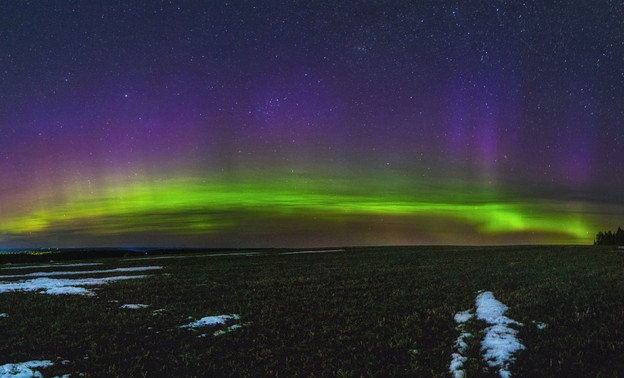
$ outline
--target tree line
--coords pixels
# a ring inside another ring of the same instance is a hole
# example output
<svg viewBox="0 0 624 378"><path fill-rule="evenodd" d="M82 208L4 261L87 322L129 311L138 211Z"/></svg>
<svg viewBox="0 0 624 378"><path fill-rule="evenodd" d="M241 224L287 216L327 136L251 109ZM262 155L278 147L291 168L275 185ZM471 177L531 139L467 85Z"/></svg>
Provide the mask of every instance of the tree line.
<svg viewBox="0 0 624 378"><path fill-rule="evenodd" d="M598 233L594 242L594 245L624 245L624 231L619 226L615 233L611 231L602 232L598 232Z"/></svg>

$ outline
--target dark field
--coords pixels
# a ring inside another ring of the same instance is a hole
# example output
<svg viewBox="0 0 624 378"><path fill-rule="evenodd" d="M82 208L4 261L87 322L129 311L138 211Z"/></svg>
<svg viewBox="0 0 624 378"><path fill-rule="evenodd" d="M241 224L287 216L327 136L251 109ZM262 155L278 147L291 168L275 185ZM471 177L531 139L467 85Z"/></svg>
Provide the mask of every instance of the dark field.
<svg viewBox="0 0 624 378"><path fill-rule="evenodd" d="M450 376L449 365L459 333L453 315L475 306L475 297L480 290L492 291L496 298L510 308L505 315L522 323L517 336L526 348L519 352L510 369L513 376L624 376L624 250L604 247L526 246L518 247L402 247L348 248L341 252L286 255L264 250L253 256L211 256L187 253L183 259L160 256L99 258L72 262L100 262L104 265L65 267L36 267L43 263L32 263L33 269L9 269L20 265L2 265L0 275L28 274L33 272L101 270L162 265L162 269L131 274L150 274L147 278L118 281L93 287L96 295L49 295L36 292L0 292L0 319L0 365L33 360L51 360L55 366L40 370L44 375L135 376ZM474 343L467 348L466 376L495 376L496 372L482 360L478 334ZM179 327L209 315L238 314L241 318L219 325L193 329ZM101 278L112 273L84 273L50 278ZM213 333L236 323L243 326L216 337ZM122 304L144 304L150 307L137 309L122 308ZM28 278L1 278L2 283Z"/></svg>

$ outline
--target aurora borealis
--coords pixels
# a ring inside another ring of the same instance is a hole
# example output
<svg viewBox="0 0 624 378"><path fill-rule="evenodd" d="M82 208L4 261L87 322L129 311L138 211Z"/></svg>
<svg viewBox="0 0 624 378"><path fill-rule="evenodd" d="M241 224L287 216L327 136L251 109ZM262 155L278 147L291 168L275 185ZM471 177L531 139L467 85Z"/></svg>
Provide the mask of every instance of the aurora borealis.
<svg viewBox="0 0 624 378"><path fill-rule="evenodd" d="M53 1L2 3L0 14L0 248L24 247L142 246L237 247L422 244L590 243L598 231L624 226L624 11L622 2L490 2L322 1L256 2L108 2Z"/></svg>

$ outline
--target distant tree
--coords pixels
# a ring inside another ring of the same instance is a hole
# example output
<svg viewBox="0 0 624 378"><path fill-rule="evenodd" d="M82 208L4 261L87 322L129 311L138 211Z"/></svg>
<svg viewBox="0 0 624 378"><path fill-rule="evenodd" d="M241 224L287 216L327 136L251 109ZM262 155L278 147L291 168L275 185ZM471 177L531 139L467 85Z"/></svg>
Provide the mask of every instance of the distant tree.
<svg viewBox="0 0 624 378"><path fill-rule="evenodd" d="M602 245L603 243L604 237L604 233L602 232L598 232L594 241L594 245Z"/></svg>
<svg viewBox="0 0 624 378"><path fill-rule="evenodd" d="M593 245L624 245L624 230L619 226L617 230L614 234L612 231L600 232L597 233L596 238Z"/></svg>

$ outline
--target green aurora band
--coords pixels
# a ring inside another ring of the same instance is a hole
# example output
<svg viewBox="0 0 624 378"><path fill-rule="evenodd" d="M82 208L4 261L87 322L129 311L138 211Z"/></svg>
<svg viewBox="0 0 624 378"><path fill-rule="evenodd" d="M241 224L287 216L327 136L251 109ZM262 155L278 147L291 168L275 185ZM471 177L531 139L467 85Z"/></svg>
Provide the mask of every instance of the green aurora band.
<svg viewBox="0 0 624 378"><path fill-rule="evenodd" d="M369 222L374 228L377 216L396 220L422 232L427 232L427 223L431 220L466 225L486 242L488 236L529 233L536 234L535 243L590 243L597 228L589 220L582 204L544 200L520 202L516 196L502 197L497 189L466 182L436 180L436 188L402 178L388 177L384 180L341 177L335 178L317 178L280 174L266 174L261 177L250 175L235 179L219 177L209 179L193 177L169 179L142 179L105 185L91 190L65 188L65 193L52 199L38 201L38 207L0 219L0 239L33 238L48 233L62 233L66 230L77 230L84 237L155 233L182 236L197 236L231 232L244 227L245 219L255 219L262 224L267 234L298 232L302 230L283 230L283 226L291 221L293 229L316 223L316 227L350 221ZM281 226L271 229L271 221L281 221Z"/></svg>

